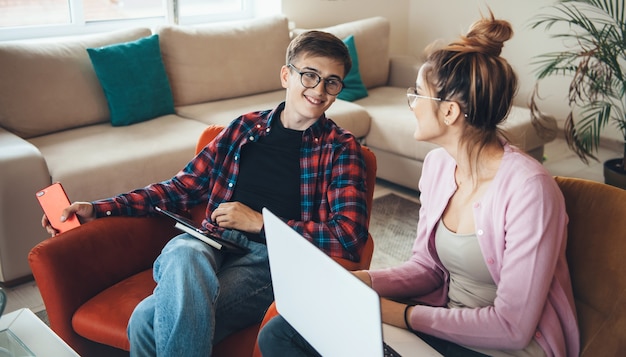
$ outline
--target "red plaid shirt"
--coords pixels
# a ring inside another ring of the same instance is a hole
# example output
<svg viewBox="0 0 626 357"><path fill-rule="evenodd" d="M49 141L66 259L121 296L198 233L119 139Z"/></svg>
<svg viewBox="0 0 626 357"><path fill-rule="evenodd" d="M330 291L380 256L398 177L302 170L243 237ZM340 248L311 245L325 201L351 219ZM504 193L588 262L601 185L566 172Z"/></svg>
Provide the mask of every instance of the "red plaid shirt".
<svg viewBox="0 0 626 357"><path fill-rule="evenodd" d="M356 261L360 259L360 253L368 237L365 178L366 174L360 146L351 133L337 126L334 122L323 116L303 133L300 162L301 190L301 221L291 220L287 223L329 255ZM220 203L229 201L233 195L239 172L239 156L243 146L269 134L271 121L280 117L274 113L283 108L284 102L277 109L250 113L237 118L179 172L171 179L107 199L93 202L97 217L113 215L141 216L154 214L153 206L157 205L172 211L183 211L199 204L208 202L203 226L211 231L219 233L223 230L210 220L211 214Z"/></svg>

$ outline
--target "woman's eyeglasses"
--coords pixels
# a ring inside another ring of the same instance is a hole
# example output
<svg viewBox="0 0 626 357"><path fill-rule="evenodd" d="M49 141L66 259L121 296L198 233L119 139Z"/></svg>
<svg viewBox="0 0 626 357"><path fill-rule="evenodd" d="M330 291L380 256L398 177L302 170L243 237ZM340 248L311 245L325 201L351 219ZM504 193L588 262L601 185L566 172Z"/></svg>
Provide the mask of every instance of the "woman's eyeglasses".
<svg viewBox="0 0 626 357"><path fill-rule="evenodd" d="M406 92L409 107L413 110L415 106L418 98L433 100L442 102L444 100L441 98L434 97L421 95L417 94L417 91L415 87L411 87L407 89L407 94Z"/></svg>

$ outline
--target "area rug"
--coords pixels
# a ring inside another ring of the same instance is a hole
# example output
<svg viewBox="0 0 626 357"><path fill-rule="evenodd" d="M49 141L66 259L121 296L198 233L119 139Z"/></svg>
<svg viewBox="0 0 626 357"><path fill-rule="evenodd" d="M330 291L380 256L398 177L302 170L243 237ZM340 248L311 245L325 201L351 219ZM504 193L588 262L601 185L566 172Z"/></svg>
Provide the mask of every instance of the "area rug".
<svg viewBox="0 0 626 357"><path fill-rule="evenodd" d="M46 310L42 310L40 311L34 312L37 317L42 320L45 324L49 326L49 322L47 312Z"/></svg>
<svg viewBox="0 0 626 357"><path fill-rule="evenodd" d="M391 193L374 199L373 203L369 229L374 241L374 252L370 269L375 269L393 266L398 264L406 260L410 257L412 246L416 236L418 216L420 205L418 203L395 194Z"/></svg>

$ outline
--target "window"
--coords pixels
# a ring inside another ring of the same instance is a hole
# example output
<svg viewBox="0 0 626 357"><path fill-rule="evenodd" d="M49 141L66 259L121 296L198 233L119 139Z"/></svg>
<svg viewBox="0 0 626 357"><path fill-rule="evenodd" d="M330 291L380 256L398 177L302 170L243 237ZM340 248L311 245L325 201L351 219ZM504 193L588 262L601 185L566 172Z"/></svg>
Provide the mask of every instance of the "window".
<svg viewBox="0 0 626 357"><path fill-rule="evenodd" d="M268 3L271 12L280 12L280 0L115 0L0 0L0 41L8 40L92 33L134 26L152 27L157 25L178 23L183 25L244 19L259 15L254 6L258 2L264 3L256 8L268 13Z"/></svg>

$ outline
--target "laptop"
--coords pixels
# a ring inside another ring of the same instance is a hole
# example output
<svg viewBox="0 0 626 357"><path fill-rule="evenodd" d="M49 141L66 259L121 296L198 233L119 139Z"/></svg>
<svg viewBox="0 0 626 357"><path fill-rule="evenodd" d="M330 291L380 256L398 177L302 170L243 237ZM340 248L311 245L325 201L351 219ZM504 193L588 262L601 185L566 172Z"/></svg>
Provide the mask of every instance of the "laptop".
<svg viewBox="0 0 626 357"><path fill-rule="evenodd" d="M386 345L396 352L396 356L442 356L417 336L406 330L382 323L379 297L377 293L307 240L267 209L262 210L276 307L278 311L322 356L346 356L377 357L392 355L384 351Z"/></svg>

